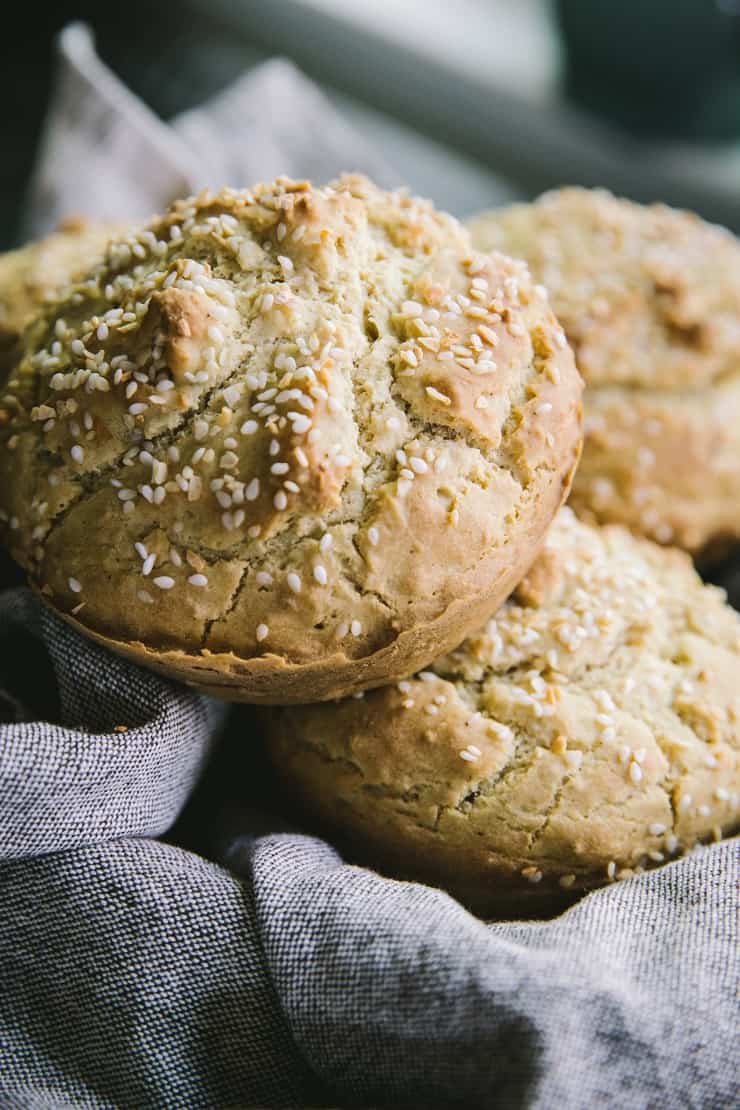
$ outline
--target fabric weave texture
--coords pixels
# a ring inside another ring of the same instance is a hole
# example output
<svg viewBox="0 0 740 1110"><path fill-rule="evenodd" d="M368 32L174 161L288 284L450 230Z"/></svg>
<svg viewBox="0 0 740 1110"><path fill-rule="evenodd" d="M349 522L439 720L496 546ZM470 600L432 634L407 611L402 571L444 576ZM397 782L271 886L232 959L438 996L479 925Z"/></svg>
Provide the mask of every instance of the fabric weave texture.
<svg viewBox="0 0 740 1110"><path fill-rule="evenodd" d="M221 731L224 707L142 670L83 639L23 589L0 594L0 685L7 714L24 719L2 725L0 762L0 1106L24 1108L201 1108L323 1106L678 1107L724 1110L738 1104L733 1063L737 1025L737 844L729 841L598 892L553 921L482 923L441 891L388 879L345 863L327 843L299 833L272 832L264 815L258 828L248 809L234 820L215 860L160 840L185 803ZM249 745L254 739L237 733L229 742Z"/></svg>
<svg viewBox="0 0 740 1110"><path fill-rule="evenodd" d="M265 792L249 710L227 708L138 668L80 637L23 588L0 593L0 1110L234 1110L246 1107L494 1107L539 1110L727 1110L740 1104L737 1081L738 845L729 841L593 894L554 921L483 923L439 890L390 880L346 864L328 844L286 826ZM66 211L121 217L146 214L183 189L230 181L237 186L279 171L327 177L357 167L393 183L394 173L347 128L316 88L286 62L273 62L247 75L221 97L167 127L152 117L98 60L83 27L62 35L60 76L31 200L30 225L40 231Z"/></svg>

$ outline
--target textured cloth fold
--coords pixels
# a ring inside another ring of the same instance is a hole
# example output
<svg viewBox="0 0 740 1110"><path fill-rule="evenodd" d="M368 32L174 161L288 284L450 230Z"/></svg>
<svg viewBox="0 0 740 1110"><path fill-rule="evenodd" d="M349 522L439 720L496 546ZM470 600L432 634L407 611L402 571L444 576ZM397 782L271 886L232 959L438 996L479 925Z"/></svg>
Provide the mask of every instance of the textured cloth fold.
<svg viewBox="0 0 740 1110"><path fill-rule="evenodd" d="M740 1104L736 1079L738 850L736 842L716 845L652 872L597 891L554 921L483 923L439 890L393 881L344 863L327 843L285 829L283 816L271 813L258 769L228 759L255 744L248 710L231 712L223 740L224 706L144 671L82 638L24 589L0 593L0 850L0 1110L233 1110L244 1107L357 1106L486 1106L541 1109L727 1110ZM361 167L383 178L383 166L357 142L303 77L281 62L262 67L210 105L181 117L175 132L150 115L99 63L84 29L74 28L62 40L63 70L37 178L31 226L41 231L67 212L135 218L205 179L192 150L208 149L208 172L267 177L281 167L297 175ZM244 110L256 91L270 100L271 113ZM258 815L241 806L250 795L264 810Z"/></svg>
<svg viewBox="0 0 740 1110"><path fill-rule="evenodd" d="M119 836L158 836L170 827L187 800L213 746L217 725L224 715L224 706L131 665L96 644L86 642L23 589L0 595L0 655L4 661L0 690L21 720L2 726L0 753L0 859L30 855L104 842ZM57 704L58 720L41 720L53 700Z"/></svg>

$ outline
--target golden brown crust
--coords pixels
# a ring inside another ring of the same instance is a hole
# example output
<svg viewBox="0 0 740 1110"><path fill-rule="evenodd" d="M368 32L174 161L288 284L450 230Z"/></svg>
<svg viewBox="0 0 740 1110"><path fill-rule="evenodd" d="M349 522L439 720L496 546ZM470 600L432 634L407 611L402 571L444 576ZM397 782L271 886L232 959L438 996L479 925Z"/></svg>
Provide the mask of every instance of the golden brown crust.
<svg viewBox="0 0 740 1110"><path fill-rule="evenodd" d="M566 508L552 527L542 553L514 595L477 635L412 679L334 704L263 712L272 761L280 778L307 811L363 861L446 887L481 911L497 910L513 902L543 901L596 886L668 859L702 839L731 831L737 826L740 796L740 619L716 589L702 585L684 554L657 547L615 526L599 529L579 523Z"/></svg>
<svg viewBox="0 0 740 1110"><path fill-rule="evenodd" d="M662 543L674 543L694 553L727 546L740 536L740 357L740 247L735 236L688 213L657 205L645 207L615 198L603 191L569 188L543 195L536 203L480 215L470 225L474 240L481 249L500 249L527 261L535 278L545 283L588 387L583 461L575 480L571 503L580 515L601 522L619 522Z"/></svg>
<svg viewBox="0 0 740 1110"><path fill-rule="evenodd" d="M112 226L88 223L78 220L69 220L56 233L22 248L0 255L0 379L9 371L17 350L17 344L24 329L36 313L40 311L60 288L91 265L102 253L107 242L117 230Z"/></svg>
<svg viewBox="0 0 740 1110"><path fill-rule="evenodd" d="M10 547L48 601L91 633L148 665L238 700L302 702L337 696L406 674L458 641L508 594L531 561L571 481L580 446L580 381L562 330L520 263L473 251L467 231L423 201L381 191L362 178L348 177L323 190L287 180L241 192L226 190L179 203L148 227L111 244L104 262L64 294L26 334L24 352L3 402L7 423L0 437L0 509Z"/></svg>

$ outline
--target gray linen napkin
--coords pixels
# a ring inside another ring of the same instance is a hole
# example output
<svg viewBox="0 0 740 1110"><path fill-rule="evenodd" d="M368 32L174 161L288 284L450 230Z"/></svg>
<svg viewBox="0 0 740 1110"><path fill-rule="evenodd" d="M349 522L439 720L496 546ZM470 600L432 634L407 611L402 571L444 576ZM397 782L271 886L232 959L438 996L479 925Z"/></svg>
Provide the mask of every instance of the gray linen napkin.
<svg viewBox="0 0 740 1110"><path fill-rule="evenodd" d="M488 1106L542 1110L616 1108L726 1110L737 1105L737 844L721 844L591 895L555 921L482 923L443 893L346 865L331 847L316 838L257 827L246 814L215 862L161 839L185 804L213 747L225 710L207 699L137 668L83 639L23 590L0 593L0 712L14 719L0 728L0 1105L9 1110L225 1110L238 1107L361 1106ZM70 210L111 217L145 215L182 190L286 172L327 177L349 167L385 174L307 80L282 61L263 66L205 108L179 118L173 131L147 113L98 61L84 29L72 28L61 37L62 72L36 180L32 227L42 231ZM236 743L247 744L248 715L233 717ZM270 122L254 107L255 97L267 98ZM218 820L218 794L209 815Z"/></svg>

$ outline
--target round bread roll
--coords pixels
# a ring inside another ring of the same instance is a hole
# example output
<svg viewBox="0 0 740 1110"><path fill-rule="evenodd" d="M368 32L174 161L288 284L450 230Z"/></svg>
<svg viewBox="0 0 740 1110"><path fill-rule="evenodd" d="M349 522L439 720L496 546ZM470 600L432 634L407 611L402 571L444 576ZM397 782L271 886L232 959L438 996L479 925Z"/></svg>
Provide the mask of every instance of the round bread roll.
<svg viewBox="0 0 740 1110"><path fill-rule="evenodd" d="M545 283L554 309L567 334L586 384L585 446L570 502L579 514L600 522L617 521L660 542L674 544L706 558L722 553L740 538L740 243L729 231L709 225L693 214L658 205L647 207L615 198L605 191L569 188L543 195L536 203L483 214L470 223L473 240L481 250L500 249L527 261L536 280Z"/></svg>
<svg viewBox="0 0 740 1110"><path fill-rule="evenodd" d="M526 908L618 879L668 859L706 837L718 837L737 826L740 783L740 616L725 603L723 591L703 585L683 552L661 548L615 525L598 528L578 521L566 507L551 528L543 551L513 596L478 634L413 678L338 704L264 711L271 760L294 799L358 859L391 872L441 885L481 912Z"/></svg>
<svg viewBox="0 0 740 1110"><path fill-rule="evenodd" d="M0 378L7 374L17 353L17 345L21 334L31 319L53 296L58 289L92 265L102 254L106 244L115 232L115 228L104 224L93 224L78 220L69 220L62 225L57 232L17 250L0 254Z"/></svg>
<svg viewBox="0 0 740 1110"><path fill-rule="evenodd" d="M223 191L176 203L164 217L110 246L104 262L65 294L25 336L25 353L1 405L0 504L11 549L48 601L85 630L136 660L218 695L247 701L304 702L342 695L403 676L456 644L506 597L532 561L570 483L580 448L580 380L561 328L521 262L474 252L461 224L404 193L385 193L360 177L346 177L327 189L284 180L249 191Z"/></svg>

